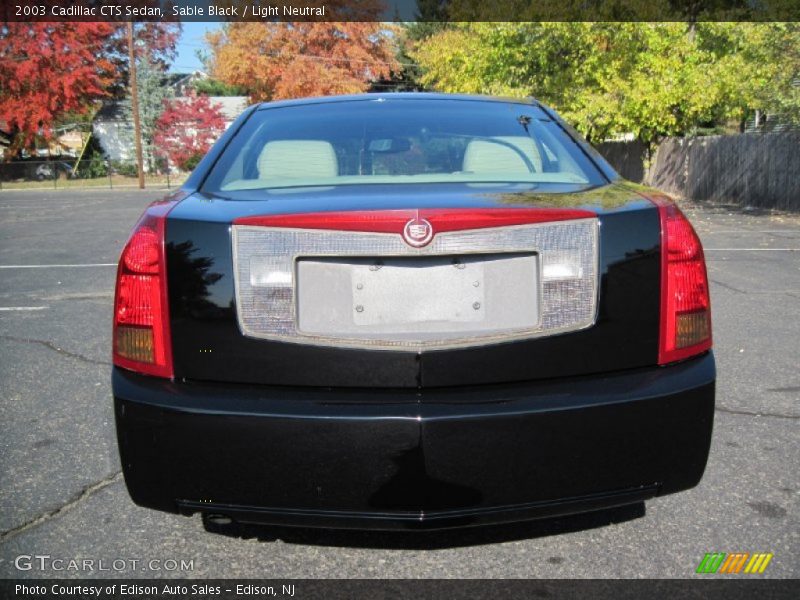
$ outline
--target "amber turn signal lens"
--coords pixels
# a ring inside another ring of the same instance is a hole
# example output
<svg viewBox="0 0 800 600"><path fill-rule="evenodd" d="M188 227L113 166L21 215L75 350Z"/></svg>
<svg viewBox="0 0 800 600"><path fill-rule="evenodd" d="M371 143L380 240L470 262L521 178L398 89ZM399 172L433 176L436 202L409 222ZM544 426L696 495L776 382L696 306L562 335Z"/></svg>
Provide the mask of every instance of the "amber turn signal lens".
<svg viewBox="0 0 800 600"><path fill-rule="evenodd" d="M148 363L154 363L154 345L153 332L152 328L148 328L124 326L118 326L116 334L116 354L127 359Z"/></svg>
<svg viewBox="0 0 800 600"><path fill-rule="evenodd" d="M682 348L689 347L707 340L711 336L709 311L701 311L692 313L678 314L676 321L676 348Z"/></svg>

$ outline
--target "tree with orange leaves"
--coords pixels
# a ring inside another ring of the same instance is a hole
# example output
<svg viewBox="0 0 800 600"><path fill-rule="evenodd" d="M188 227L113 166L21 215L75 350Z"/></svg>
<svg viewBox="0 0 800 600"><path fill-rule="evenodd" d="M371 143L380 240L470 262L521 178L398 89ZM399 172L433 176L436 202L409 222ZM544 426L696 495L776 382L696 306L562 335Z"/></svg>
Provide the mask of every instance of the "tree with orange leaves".
<svg viewBox="0 0 800 600"><path fill-rule="evenodd" d="M365 20L360 22L229 23L223 30L209 33L208 40L212 50L211 69L214 77L227 84L245 87L253 101L272 100L301 97L365 92L372 82L388 77L400 67L395 57L393 26ZM363 8L377 4L365 2Z"/></svg>

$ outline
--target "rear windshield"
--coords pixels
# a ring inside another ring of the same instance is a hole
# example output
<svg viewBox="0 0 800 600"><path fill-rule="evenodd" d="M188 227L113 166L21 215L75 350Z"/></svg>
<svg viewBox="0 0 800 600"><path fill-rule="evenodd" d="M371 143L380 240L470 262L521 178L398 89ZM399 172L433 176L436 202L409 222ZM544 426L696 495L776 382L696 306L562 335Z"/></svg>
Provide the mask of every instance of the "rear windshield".
<svg viewBox="0 0 800 600"><path fill-rule="evenodd" d="M223 195L227 192L280 188L372 184L440 183L512 183L551 184L598 185L603 183L602 175L571 138L539 108L526 104L461 100L388 99L378 97L374 100L331 102L260 109L251 116L217 162L206 180L204 191Z"/></svg>

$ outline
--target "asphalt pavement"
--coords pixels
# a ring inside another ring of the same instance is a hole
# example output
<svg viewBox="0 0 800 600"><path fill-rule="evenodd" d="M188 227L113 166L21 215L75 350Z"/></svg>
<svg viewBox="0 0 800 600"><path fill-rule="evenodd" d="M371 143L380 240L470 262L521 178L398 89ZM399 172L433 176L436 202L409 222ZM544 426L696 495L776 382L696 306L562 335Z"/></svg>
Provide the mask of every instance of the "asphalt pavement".
<svg viewBox="0 0 800 600"><path fill-rule="evenodd" d="M0 577L105 577L438 578L461 577L520 578L691 577L706 552L770 552L775 555L762 577L800 577L800 248L800 217L718 207L686 207L705 244L711 282L718 389L713 442L705 477L696 489L647 502L645 507L508 526L415 534L253 529L244 538L208 533L198 518L164 514L135 506L126 493L116 448L110 382L110 339L115 263L129 231L146 203L165 194L158 190L0 191ZM69 559L82 561L78 569L70 569Z"/></svg>

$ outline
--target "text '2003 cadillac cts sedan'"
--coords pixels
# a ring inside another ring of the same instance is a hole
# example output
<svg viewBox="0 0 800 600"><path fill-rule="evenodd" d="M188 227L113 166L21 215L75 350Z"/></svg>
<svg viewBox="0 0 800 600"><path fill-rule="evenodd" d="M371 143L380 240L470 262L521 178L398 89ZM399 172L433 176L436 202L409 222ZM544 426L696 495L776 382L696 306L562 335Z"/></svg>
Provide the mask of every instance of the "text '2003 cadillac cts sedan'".
<svg viewBox="0 0 800 600"><path fill-rule="evenodd" d="M120 454L129 495L141 506L187 514L197 512L239 522L346 528L433 528L513 521L630 504L697 485L706 466L713 421L715 378L707 278L701 242L682 213L664 195L626 182L550 109L536 102L425 94L384 94L275 102L249 108L209 152L178 193L147 208L120 256L114 314L113 387Z"/></svg>

